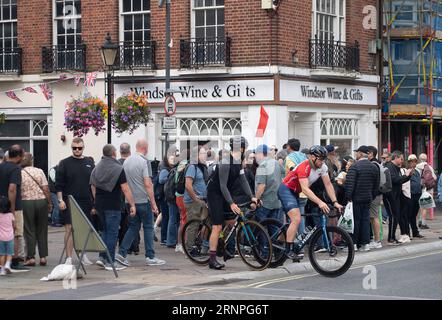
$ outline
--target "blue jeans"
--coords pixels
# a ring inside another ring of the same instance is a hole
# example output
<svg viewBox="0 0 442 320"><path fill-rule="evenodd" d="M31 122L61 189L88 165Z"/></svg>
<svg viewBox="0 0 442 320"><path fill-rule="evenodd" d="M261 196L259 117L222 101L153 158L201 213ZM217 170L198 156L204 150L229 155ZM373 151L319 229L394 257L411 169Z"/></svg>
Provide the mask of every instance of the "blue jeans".
<svg viewBox="0 0 442 320"><path fill-rule="evenodd" d="M300 224L298 230L298 234L302 234L305 230L305 216L303 216L305 212L305 207L307 203L307 198L299 198L298 200L299 208L301 215L301 219Z"/></svg>
<svg viewBox="0 0 442 320"><path fill-rule="evenodd" d="M353 240L354 244L359 245L357 246L364 245L368 245L370 242L370 214L369 210L370 206L370 203L363 203L353 202L354 227Z"/></svg>
<svg viewBox="0 0 442 320"><path fill-rule="evenodd" d="M52 224L59 224L60 222L59 212L59 208L58 199L56 193L51 193L51 200L53 208L52 210L51 217Z"/></svg>
<svg viewBox="0 0 442 320"><path fill-rule="evenodd" d="M149 203L144 203L142 204L136 204L136 215L133 217L129 216L129 227L125 235L119 251L122 256L125 257L127 256L127 252L139 232L141 227L141 223L143 224L144 236L145 252L145 256L151 259L155 258L154 243L154 231L153 224L154 226L153 214Z"/></svg>
<svg viewBox="0 0 442 320"><path fill-rule="evenodd" d="M169 212L169 218L167 232L167 236L166 245L169 246L175 246L177 243L178 230L180 222L180 217L179 210L176 204L168 202Z"/></svg>
<svg viewBox="0 0 442 320"><path fill-rule="evenodd" d="M161 226L161 242L164 243L166 242L167 238L168 229L169 215L169 207L166 201L165 200L161 200L163 201L160 201L160 206L162 215Z"/></svg>
<svg viewBox="0 0 442 320"><path fill-rule="evenodd" d="M260 222L265 219L275 219L281 222L283 222L280 215L280 209L268 209L264 207L259 207L256 212L255 217L258 222ZM272 226L272 228L268 227L268 232L271 237L274 233L275 233L277 229Z"/></svg>
<svg viewBox="0 0 442 320"><path fill-rule="evenodd" d="M121 210L104 210L104 213L101 215L103 220L103 228L102 237L103 241L108 249L110 256L112 260L112 263L115 262L115 250L117 243L120 224L121 218ZM100 257L108 260L108 256L104 253L100 253Z"/></svg>

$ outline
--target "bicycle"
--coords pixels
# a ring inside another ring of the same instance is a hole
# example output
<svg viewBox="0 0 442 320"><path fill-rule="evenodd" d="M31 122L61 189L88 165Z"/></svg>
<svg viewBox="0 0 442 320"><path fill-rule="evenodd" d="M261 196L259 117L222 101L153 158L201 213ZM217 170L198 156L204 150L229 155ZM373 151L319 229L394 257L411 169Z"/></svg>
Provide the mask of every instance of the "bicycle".
<svg viewBox="0 0 442 320"><path fill-rule="evenodd" d="M272 258L272 246L270 238L266 230L262 225L255 221L250 219L254 213L247 209L251 202L238 205L242 212L233 218L233 225L226 224L221 233L218 244L217 256L224 256L230 241L233 241L232 237L236 235L236 249L243 262L252 269L257 270L262 270L266 268L270 265ZM201 265L206 265L210 262L208 253L211 228L208 217L202 220L200 219L192 219L185 224L182 235L182 241L184 252L189 259L196 264ZM230 217L233 214L229 213Z"/></svg>
<svg viewBox="0 0 442 320"><path fill-rule="evenodd" d="M320 216L321 220L321 226L316 225L304 235L299 243L298 252L301 252L304 247L308 246L308 250L309 260L314 269L320 274L327 277L337 277L343 274L349 269L353 262L354 258L354 246L351 236L344 230L337 226L327 226L325 215L321 213L306 213L302 216ZM264 219L259 223L268 229L272 240L273 254L272 261L269 266L273 268L283 265L287 258L285 254L285 250L286 234L289 224L285 224L278 220L274 219ZM336 218L341 215L335 208L330 206L330 213L326 215L330 218ZM343 256L343 263L339 264L338 256ZM322 257L325 261L324 266L321 262Z"/></svg>

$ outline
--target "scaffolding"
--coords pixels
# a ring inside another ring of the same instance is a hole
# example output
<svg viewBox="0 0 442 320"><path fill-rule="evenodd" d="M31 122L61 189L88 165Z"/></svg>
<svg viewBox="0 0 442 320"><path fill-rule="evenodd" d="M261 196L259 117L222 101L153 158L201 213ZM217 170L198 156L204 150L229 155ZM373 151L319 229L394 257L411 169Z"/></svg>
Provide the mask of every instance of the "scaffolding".
<svg viewBox="0 0 442 320"><path fill-rule="evenodd" d="M434 117L434 108L442 108L442 0L383 0L383 14L384 80L383 121L387 121L388 131L388 150L391 151L391 121L398 117L407 118L413 121L421 121L428 126L428 146L427 150L429 162L433 164L434 139L433 135ZM392 112L392 105L399 106L408 106L396 112ZM415 106L415 108L410 110L409 106ZM420 111L424 106L425 112Z"/></svg>

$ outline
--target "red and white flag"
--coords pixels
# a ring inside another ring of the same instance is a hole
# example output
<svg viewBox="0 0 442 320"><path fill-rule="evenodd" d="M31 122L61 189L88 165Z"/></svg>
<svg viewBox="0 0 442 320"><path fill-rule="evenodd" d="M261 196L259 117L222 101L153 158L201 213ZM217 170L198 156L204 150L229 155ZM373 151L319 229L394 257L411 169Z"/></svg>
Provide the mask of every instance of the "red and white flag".
<svg viewBox="0 0 442 320"><path fill-rule="evenodd" d="M74 79L74 85L78 87L79 86L81 81L81 77L80 75L76 75Z"/></svg>
<svg viewBox="0 0 442 320"><path fill-rule="evenodd" d="M269 117L265 110L263 106L261 106L260 113L260 118L256 134L257 139L258 138L262 138L264 135L268 122Z"/></svg>
<svg viewBox="0 0 442 320"><path fill-rule="evenodd" d="M66 74L61 74L59 78L60 81L66 80L68 78Z"/></svg>
<svg viewBox="0 0 442 320"><path fill-rule="evenodd" d="M18 97L15 93L14 91L7 91L6 94L8 97L16 101L21 102L22 102L22 100L18 98Z"/></svg>
<svg viewBox="0 0 442 320"><path fill-rule="evenodd" d="M48 84L40 84L39 86L42 92L46 99L47 100L49 100L53 98L52 90L51 89Z"/></svg>
<svg viewBox="0 0 442 320"><path fill-rule="evenodd" d="M84 86L95 86L95 82L97 77L97 72L90 72L92 73L87 73L86 76L84 83Z"/></svg>
<svg viewBox="0 0 442 320"><path fill-rule="evenodd" d="M27 87L22 90L30 93L37 93L37 91L32 87Z"/></svg>

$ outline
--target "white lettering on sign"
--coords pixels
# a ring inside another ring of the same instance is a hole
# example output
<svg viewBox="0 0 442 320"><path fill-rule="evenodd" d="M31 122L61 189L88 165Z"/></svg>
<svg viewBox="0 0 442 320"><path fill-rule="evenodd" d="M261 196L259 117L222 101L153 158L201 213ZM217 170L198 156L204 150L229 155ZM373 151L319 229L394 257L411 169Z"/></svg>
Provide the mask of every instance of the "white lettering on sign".
<svg viewBox="0 0 442 320"><path fill-rule="evenodd" d="M376 87L341 85L339 84L315 83L290 80L281 80L280 91L281 101L306 102L336 103L343 104L352 104L377 105L377 91Z"/></svg>
<svg viewBox="0 0 442 320"><path fill-rule="evenodd" d="M262 80L212 81L200 82L171 82L171 90L179 90L180 92L173 94L177 102L208 102L241 101L274 101L274 81L271 79L264 79ZM164 83L147 83L142 85L126 84L115 84L115 91L117 97L132 90L139 94L144 93L150 103L163 103L165 96L165 88Z"/></svg>

